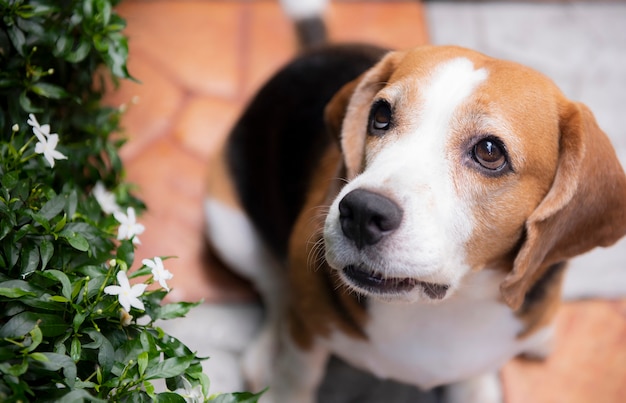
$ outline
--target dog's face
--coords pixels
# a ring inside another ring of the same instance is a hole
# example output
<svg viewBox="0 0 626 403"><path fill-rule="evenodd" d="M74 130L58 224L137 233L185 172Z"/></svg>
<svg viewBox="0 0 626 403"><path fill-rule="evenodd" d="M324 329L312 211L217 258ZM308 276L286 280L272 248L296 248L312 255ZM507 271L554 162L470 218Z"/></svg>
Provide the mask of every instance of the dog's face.
<svg viewBox="0 0 626 403"><path fill-rule="evenodd" d="M533 225L544 223L575 202L585 204L577 197L580 180L604 181L599 173L588 172L593 161L609 160L608 170L619 179L618 194L600 202L604 208L618 209L613 200L626 194L624 175L604 135L584 108L567 100L550 80L536 72L513 63L496 60L460 48L420 48L408 52L388 54L380 63L335 97L327 109L329 119L342 117L340 141L349 182L332 203L325 222L324 235L327 261L349 287L358 292L386 300L413 301L417 300L436 301L450 298L468 272L488 268L511 271L503 286L504 300L517 307L545 265L572 256L572 252L556 253L556 245L575 235L579 224L563 223L564 229L548 239L535 239ZM626 219L621 211L617 220L621 224L608 235L571 249L574 255L599 244L609 243L623 235ZM593 212L583 227L605 226ZM585 191L602 192L605 185L600 184ZM585 206L575 214L586 216ZM568 217L557 219L559 225Z"/></svg>

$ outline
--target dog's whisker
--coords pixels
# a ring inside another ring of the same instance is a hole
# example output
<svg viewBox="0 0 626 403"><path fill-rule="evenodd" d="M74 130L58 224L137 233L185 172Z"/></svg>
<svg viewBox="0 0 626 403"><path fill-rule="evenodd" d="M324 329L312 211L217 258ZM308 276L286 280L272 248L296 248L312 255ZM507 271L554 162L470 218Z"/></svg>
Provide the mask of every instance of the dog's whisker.
<svg viewBox="0 0 626 403"><path fill-rule="evenodd" d="M306 243L312 245L309 251L307 258L307 267L315 271L319 270L323 264L325 260L325 254L324 241L320 234L313 234ZM318 239L314 241L311 239L316 237L317 235Z"/></svg>
<svg viewBox="0 0 626 403"><path fill-rule="evenodd" d="M307 225L311 225L316 226L323 224L330 210L330 206L323 205L319 206L312 207L307 210L308 216Z"/></svg>
<svg viewBox="0 0 626 403"><path fill-rule="evenodd" d="M346 184L350 182L349 181L347 178L341 177L336 177L332 178L332 181L337 181L342 182Z"/></svg>

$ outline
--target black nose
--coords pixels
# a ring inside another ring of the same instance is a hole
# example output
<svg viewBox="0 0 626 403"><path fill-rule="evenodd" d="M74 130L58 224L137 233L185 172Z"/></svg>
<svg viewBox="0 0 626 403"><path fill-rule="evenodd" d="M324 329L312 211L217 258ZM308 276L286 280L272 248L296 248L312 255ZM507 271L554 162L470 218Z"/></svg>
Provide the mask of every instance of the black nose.
<svg viewBox="0 0 626 403"><path fill-rule="evenodd" d="M342 230L345 236L355 242L357 248L361 249L365 246L376 244L386 235L397 229L400 225L403 213L401 209L395 202L384 196L364 189L356 189L347 194L339 203L339 218Z"/></svg>

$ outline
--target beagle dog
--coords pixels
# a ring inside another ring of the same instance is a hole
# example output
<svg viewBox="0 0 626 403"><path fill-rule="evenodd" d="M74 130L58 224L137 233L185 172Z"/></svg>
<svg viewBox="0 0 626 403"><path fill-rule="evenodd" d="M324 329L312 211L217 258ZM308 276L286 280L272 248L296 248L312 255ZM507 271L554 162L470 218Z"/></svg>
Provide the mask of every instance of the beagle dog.
<svg viewBox="0 0 626 403"><path fill-rule="evenodd" d="M445 384L445 402L502 402L497 372L505 362L522 353L540 357L548 353L554 315L561 302L561 287L567 260L598 246L609 246L626 234L626 177L610 143L585 105L567 99L550 79L522 65L492 58L464 48L426 46L399 52L364 46L329 46L303 54L278 72L256 95L235 126L210 171L209 193L205 203L209 243L216 254L231 268L254 282L267 309L266 325L245 356L243 368L252 389L269 386L264 402L313 403L329 357L334 354L348 363L380 377L393 379L427 389Z"/></svg>

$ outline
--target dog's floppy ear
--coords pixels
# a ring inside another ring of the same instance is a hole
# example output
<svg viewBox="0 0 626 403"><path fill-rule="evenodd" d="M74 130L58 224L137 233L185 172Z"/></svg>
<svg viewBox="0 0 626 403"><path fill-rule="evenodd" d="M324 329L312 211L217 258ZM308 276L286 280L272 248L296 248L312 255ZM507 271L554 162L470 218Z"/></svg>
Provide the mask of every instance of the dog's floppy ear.
<svg viewBox="0 0 626 403"><path fill-rule="evenodd" d="M362 79L365 72L357 78L344 85L333 97L326 106L324 113L325 122L330 134L339 142L340 138L343 120L344 120L349 102L357 86Z"/></svg>
<svg viewBox="0 0 626 403"><path fill-rule="evenodd" d="M325 111L325 118L326 124L331 133L339 140L347 171L348 179L353 177L361 170L368 119L372 100L376 93L385 86L400 60L404 56L404 52L389 52L377 64L356 79L348 83L338 91L327 105Z"/></svg>
<svg viewBox="0 0 626 403"><path fill-rule="evenodd" d="M558 168L551 188L545 197L526 222L526 237L514 261L513 268L501 285L501 293L506 303L515 310L521 307L528 291L545 273L550 266L585 252L597 246L609 246L626 234L626 177L609 140L598 126L591 112L584 104L566 101L561 111L559 154Z"/></svg>

